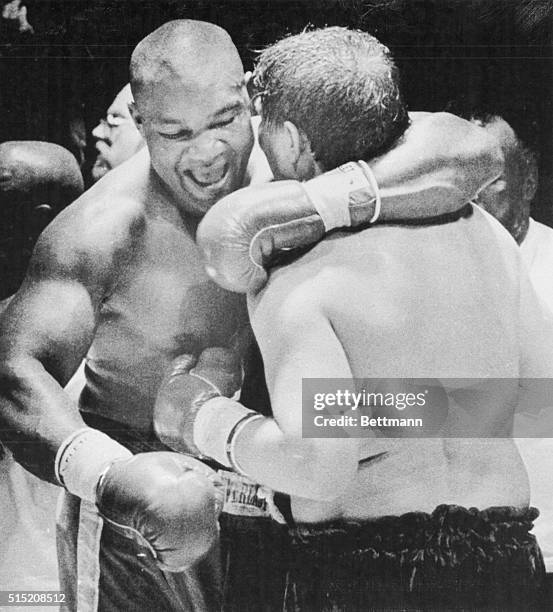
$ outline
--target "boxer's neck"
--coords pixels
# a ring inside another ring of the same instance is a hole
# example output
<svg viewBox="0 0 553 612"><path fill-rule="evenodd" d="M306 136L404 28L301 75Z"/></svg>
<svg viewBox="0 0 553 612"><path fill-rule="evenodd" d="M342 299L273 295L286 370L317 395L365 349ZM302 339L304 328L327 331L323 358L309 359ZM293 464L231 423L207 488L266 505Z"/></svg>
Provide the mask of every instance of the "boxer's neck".
<svg viewBox="0 0 553 612"><path fill-rule="evenodd" d="M180 226L194 238L201 218L201 217L190 212L186 205L186 195L180 198L176 196L160 178L153 168L150 168L150 184L152 196L148 198L147 205L152 214L162 216L172 223Z"/></svg>

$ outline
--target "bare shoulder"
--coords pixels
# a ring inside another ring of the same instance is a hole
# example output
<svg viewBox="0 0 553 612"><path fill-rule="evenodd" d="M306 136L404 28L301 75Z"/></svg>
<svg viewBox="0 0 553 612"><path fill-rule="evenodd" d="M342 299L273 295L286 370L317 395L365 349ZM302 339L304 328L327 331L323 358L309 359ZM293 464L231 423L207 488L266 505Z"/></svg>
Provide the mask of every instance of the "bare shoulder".
<svg viewBox="0 0 553 612"><path fill-rule="evenodd" d="M294 329L326 313L335 296L337 288L336 283L339 278L339 272L333 265L323 264L319 256L329 251L327 241L323 241L308 253L288 265L272 270L267 284L261 291L248 297L248 307L254 330L257 322L266 321L272 329Z"/></svg>

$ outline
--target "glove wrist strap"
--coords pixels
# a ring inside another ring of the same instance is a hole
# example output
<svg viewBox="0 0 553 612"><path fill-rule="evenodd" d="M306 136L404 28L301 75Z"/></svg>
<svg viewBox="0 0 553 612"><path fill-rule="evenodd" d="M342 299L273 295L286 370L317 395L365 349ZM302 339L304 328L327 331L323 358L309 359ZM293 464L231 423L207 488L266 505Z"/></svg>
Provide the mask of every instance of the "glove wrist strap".
<svg viewBox="0 0 553 612"><path fill-rule="evenodd" d="M250 423L256 420L265 419L263 415L256 413L251 413L244 416L239 420L235 424L228 434L226 445L226 454L228 461L235 472L244 476L246 476L246 472L241 467L236 458L235 453L236 441L240 432Z"/></svg>
<svg viewBox="0 0 553 612"><path fill-rule="evenodd" d="M193 429L193 439L194 443L201 453L214 459L223 466L235 469L231 461L232 455L228 452L229 444L236 435L238 426L253 416L262 416L257 413L246 408L237 402L225 397L215 397L204 403L195 417Z"/></svg>
<svg viewBox="0 0 553 612"><path fill-rule="evenodd" d="M375 217L375 204L377 200L375 189L377 189L376 180L370 180L365 170L358 163L350 162L322 175L303 183L303 187L322 220L327 232L337 228L346 227L359 224L358 216L363 221L372 221Z"/></svg>
<svg viewBox="0 0 553 612"><path fill-rule="evenodd" d="M90 428L84 428L74 432L64 440L57 451L55 461L55 474L58 481L68 492L92 503L96 502L96 489L100 479L113 462L132 457L132 452L100 431Z"/></svg>

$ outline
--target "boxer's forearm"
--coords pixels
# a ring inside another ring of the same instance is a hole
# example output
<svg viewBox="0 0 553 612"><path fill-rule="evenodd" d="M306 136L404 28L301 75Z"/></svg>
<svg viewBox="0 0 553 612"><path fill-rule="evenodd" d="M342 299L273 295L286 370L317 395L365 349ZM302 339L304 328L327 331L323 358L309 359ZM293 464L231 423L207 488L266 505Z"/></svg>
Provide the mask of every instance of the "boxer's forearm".
<svg viewBox="0 0 553 612"><path fill-rule="evenodd" d="M267 418L261 421L254 422L242 432L236 443L235 456L241 468L253 480L276 490L294 496L323 501L334 499L342 495L354 479L357 469L356 448L352 440L309 439L287 436L281 431L274 419Z"/></svg>
<svg viewBox="0 0 553 612"><path fill-rule="evenodd" d="M30 274L0 318L0 430L0 437L12 451L16 459L33 474L51 482L56 482L54 464L56 454L63 441L75 431L85 427L75 402L64 392L63 388L80 364L91 342L95 322L88 292L80 284L68 280L46 279L39 283Z"/></svg>
<svg viewBox="0 0 553 612"><path fill-rule="evenodd" d="M455 212L476 196L479 190L497 178L503 170L503 155L499 144L483 129L469 122L448 113L421 114L413 113L413 122L407 133L391 151L370 163L379 186L382 203L380 219L385 221L423 218Z"/></svg>
<svg viewBox="0 0 553 612"><path fill-rule="evenodd" d="M38 361L29 357L3 361L0 365L0 387L2 391L0 398L0 439L12 452L17 461L29 471L42 479L58 484L54 474L54 461L56 453L63 440L73 432L85 426L76 406L64 392L58 383L49 375Z"/></svg>
<svg viewBox="0 0 553 612"><path fill-rule="evenodd" d="M264 417L227 398L216 398L204 404L197 415L194 427L194 440L201 453L248 476L252 480L276 490L295 496L319 500L333 499L341 495L355 477L358 463L357 446L354 440L344 439L304 439L298 435L287 435L273 418Z"/></svg>

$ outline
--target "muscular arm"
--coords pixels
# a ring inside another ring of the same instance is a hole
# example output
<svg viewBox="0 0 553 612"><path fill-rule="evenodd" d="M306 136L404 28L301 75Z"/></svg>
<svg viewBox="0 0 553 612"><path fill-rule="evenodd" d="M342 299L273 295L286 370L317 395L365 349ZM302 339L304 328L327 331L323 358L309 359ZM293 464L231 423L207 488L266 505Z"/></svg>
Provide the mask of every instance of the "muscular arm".
<svg viewBox="0 0 553 612"><path fill-rule="evenodd" d="M237 191L223 198L208 211L198 228L197 241L204 254L208 273L221 287L240 292L257 291L266 281L267 271L283 252L316 244L327 232L337 228L362 226L373 221L376 208L375 190L359 164L348 164L302 184L291 180L251 186ZM482 128L447 113L415 113L410 127L394 148L383 156L369 163L378 185L382 204L379 220L387 221L429 218L458 211L501 174L503 166L503 156L498 142Z"/></svg>
<svg viewBox="0 0 553 612"><path fill-rule="evenodd" d="M84 239L82 228L73 221L70 209L45 231L38 242L24 283L2 315L0 322L0 424L2 431L2 439L24 466L39 477L55 482L53 471L53 461L59 445L70 433L84 426L76 406L62 389L82 360L93 338L97 310L109 283L114 253L101 245L113 244L106 230L101 237L88 226L88 239Z"/></svg>
<svg viewBox="0 0 553 612"><path fill-rule="evenodd" d="M412 123L407 132L392 150L370 164L381 190L382 204L381 220L416 219L454 212L474 197L480 190L498 177L503 170L503 156L499 144L485 130L449 113L411 113Z"/></svg>
<svg viewBox="0 0 553 612"><path fill-rule="evenodd" d="M358 460L357 440L345 439L302 439L302 377L325 378L351 378L351 373L345 353L328 320L316 302L306 295L286 297L286 292L270 288L251 310L252 323L263 355L274 417L252 422L236 440L236 457L239 464L251 478L272 488L296 496L314 499L331 499L339 496L351 482L357 470Z"/></svg>

